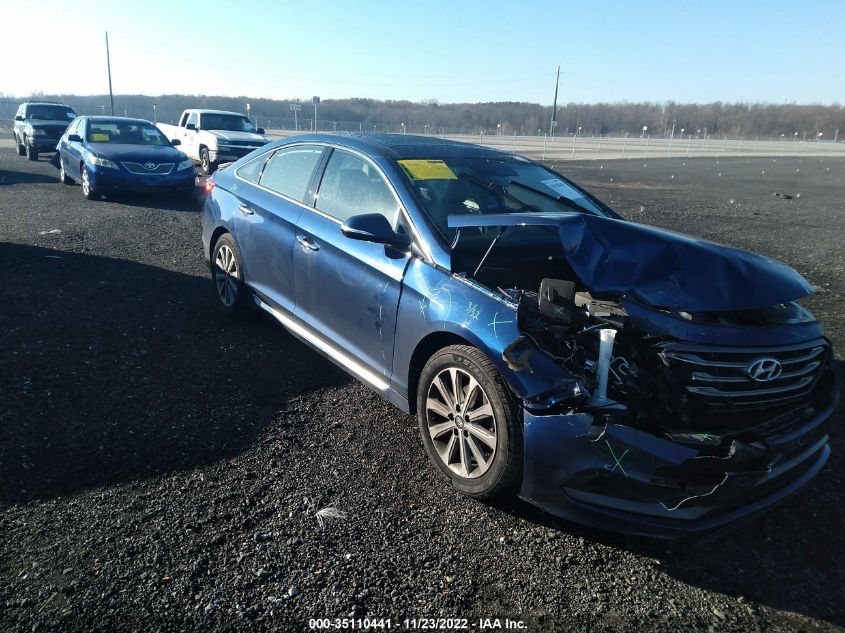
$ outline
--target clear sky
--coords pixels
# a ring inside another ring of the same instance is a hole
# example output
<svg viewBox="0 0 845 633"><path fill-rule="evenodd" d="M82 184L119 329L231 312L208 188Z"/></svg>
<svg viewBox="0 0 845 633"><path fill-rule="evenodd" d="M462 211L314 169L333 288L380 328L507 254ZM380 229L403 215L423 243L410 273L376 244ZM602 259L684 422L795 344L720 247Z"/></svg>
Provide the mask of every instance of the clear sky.
<svg viewBox="0 0 845 633"><path fill-rule="evenodd" d="M114 92L137 94L187 93L279 98L312 96L454 101L524 101L552 103L556 65L561 64L560 103L610 101L741 101L845 103L845 0L576 1L554 0L325 0L313 2L208 0L202 2L106 0L92 1L0 0L0 11L5 23L0 41L0 92L21 96L31 93L100 94L108 91L103 32L109 30Z"/></svg>

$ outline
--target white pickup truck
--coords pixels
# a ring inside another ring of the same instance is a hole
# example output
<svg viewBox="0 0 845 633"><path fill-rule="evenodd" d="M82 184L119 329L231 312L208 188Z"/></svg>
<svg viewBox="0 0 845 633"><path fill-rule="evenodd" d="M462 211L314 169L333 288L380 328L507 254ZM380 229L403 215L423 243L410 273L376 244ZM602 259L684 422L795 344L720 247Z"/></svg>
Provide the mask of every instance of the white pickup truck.
<svg viewBox="0 0 845 633"><path fill-rule="evenodd" d="M262 128L256 129L246 115L239 113L215 110L197 109L187 109L182 113L178 125L157 124L158 128L172 141L178 139L180 143L179 149L199 163L204 174L211 174L220 163L234 161L271 141Z"/></svg>

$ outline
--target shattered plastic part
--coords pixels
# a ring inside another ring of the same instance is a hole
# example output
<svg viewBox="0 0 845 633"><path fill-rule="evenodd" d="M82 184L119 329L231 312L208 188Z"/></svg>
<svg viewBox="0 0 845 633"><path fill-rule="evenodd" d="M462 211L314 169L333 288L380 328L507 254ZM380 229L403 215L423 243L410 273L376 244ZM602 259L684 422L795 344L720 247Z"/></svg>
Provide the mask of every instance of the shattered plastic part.
<svg viewBox="0 0 845 633"><path fill-rule="evenodd" d="M464 227L540 225L557 226L567 260L580 280L593 296L600 299L617 299L624 296L657 307L694 312L750 310L792 301L813 294L813 288L799 273L784 264L760 255L637 223L574 212L556 213L524 213L448 216L449 227Z"/></svg>
<svg viewBox="0 0 845 633"><path fill-rule="evenodd" d="M551 513L581 523L628 533L668 538L714 529L774 505L803 486L819 472L829 457L827 423L838 403L836 391L831 392L827 406L799 424L757 440L702 433L657 434L616 423L606 423L585 412L572 411L566 414L542 415L528 411L524 412L524 472L520 496Z"/></svg>

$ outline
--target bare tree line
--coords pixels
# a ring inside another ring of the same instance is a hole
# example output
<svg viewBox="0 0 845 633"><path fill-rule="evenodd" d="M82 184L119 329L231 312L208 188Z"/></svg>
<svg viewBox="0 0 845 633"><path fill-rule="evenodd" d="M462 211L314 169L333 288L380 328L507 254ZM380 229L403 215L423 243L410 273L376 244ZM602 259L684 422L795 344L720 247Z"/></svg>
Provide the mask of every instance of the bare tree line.
<svg viewBox="0 0 845 633"><path fill-rule="evenodd" d="M817 139L820 131L824 140L833 139L836 129L845 133L845 107L840 105L747 103L729 103L687 104L670 101L663 103L568 103L558 106L556 135L573 134L577 129L580 135L641 135L645 126L650 136L679 135L682 128L686 134L738 137L772 137ZM348 129L419 132L456 132L494 134L542 134L550 132L552 106L520 102L458 103L396 101L352 98L321 100L318 113L321 129ZM211 108L246 112L246 104L262 126L288 127L294 118L289 106L295 99L283 100L197 95L115 95L115 114L172 122L187 107ZM108 94L87 96L38 94L31 97L68 103L82 114L110 114ZM299 101L302 107L298 114L301 129L309 129L314 115L311 99ZM10 118L17 103L25 99L0 94L0 118Z"/></svg>

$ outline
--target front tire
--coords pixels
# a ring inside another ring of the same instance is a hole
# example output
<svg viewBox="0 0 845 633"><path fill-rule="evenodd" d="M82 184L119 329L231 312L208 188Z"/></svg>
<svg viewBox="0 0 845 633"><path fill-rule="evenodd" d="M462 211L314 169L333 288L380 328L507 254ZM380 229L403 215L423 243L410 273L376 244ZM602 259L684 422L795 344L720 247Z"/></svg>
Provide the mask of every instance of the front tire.
<svg viewBox="0 0 845 633"><path fill-rule="evenodd" d="M238 247L230 234L226 233L220 236L214 246L211 259L212 265L212 275L217 296L221 306L226 314L232 318L242 318L248 315L250 311L250 299L248 290L244 282L241 256Z"/></svg>
<svg viewBox="0 0 845 633"><path fill-rule="evenodd" d="M26 144L26 139L24 139L26 151L27 158L31 161L38 161L38 153L37 149L33 146Z"/></svg>
<svg viewBox="0 0 845 633"><path fill-rule="evenodd" d="M421 373L417 393L418 422L424 445L430 458L461 493L480 499L508 498L515 492L521 476L523 460L523 439L518 408L494 364L478 348L462 345L453 345L440 350L429 359Z"/></svg>
<svg viewBox="0 0 845 633"><path fill-rule="evenodd" d="M89 172L86 166L83 166L81 170L81 185L83 194L87 200L96 200L100 198L100 194L94 189L90 180Z"/></svg>
<svg viewBox="0 0 845 633"><path fill-rule="evenodd" d="M18 156L22 156L26 155L26 148L19 138L15 135L15 141L17 148L17 152Z"/></svg>
<svg viewBox="0 0 845 633"><path fill-rule="evenodd" d="M210 154L207 148L203 147L200 151L200 162L201 172L205 175L210 175L216 168L216 164L210 160Z"/></svg>

